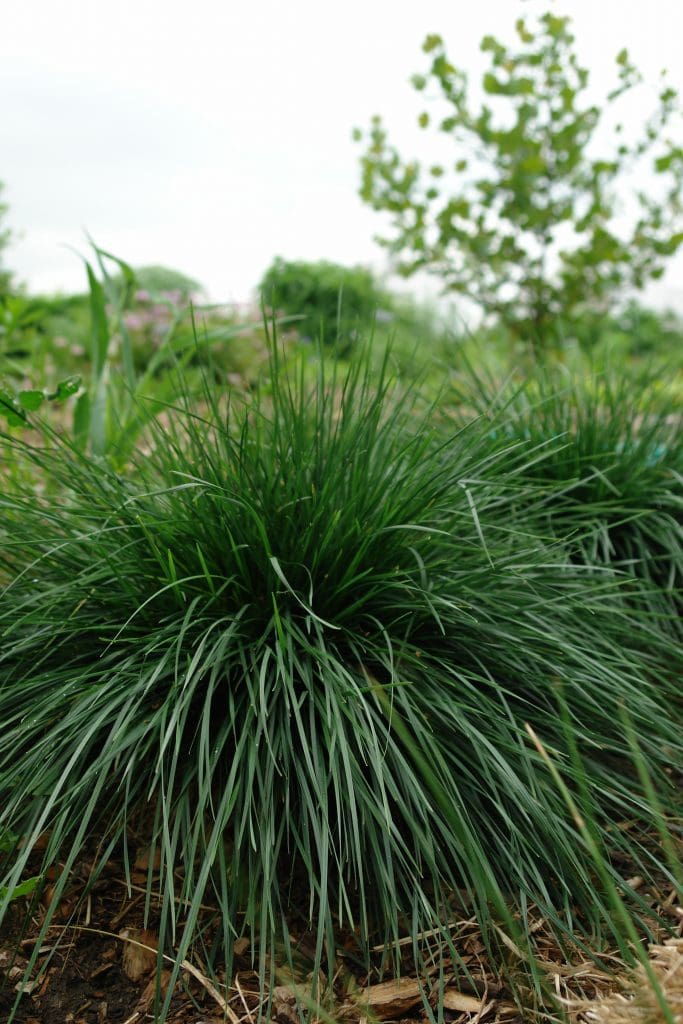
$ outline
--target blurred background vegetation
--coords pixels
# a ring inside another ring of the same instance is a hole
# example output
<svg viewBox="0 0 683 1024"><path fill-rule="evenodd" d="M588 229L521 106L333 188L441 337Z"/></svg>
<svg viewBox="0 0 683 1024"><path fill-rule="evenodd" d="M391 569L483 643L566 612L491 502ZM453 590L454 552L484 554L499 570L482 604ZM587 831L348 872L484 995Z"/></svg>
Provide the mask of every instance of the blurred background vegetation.
<svg viewBox="0 0 683 1024"><path fill-rule="evenodd" d="M360 194L390 229L380 240L391 257L390 269L410 278L419 270L432 274L442 287L442 299L425 305L399 293L367 268L276 257L256 285L251 307L206 305L201 283L176 270L158 265L100 273L101 294L89 269L88 289L79 295L33 296L10 273L12 236L7 207L0 204L0 368L4 398L14 389L54 391L61 378L80 377L83 387L100 373L94 353L107 323L107 377L138 375L157 382L181 350L190 365L210 366L216 380L233 386L253 383L266 354L264 323L275 319L287 343L318 344L338 359L353 360L359 340L371 334L378 354L391 339L393 361L400 374L438 381L475 360L494 368L501 377L520 367L530 371L538 362L561 361L581 372L617 360L625 372L660 363L662 387L679 390L683 356L683 323L674 312L647 308L640 297L648 282L658 278L683 241L683 136L679 96L662 78L650 118L639 129L616 122L611 151L596 151L595 132L612 106L619 117L641 77L625 49L616 54L614 86L599 103L589 91L590 73L578 61L569 19L547 12L532 24L516 21L517 46L505 46L490 35L480 44L491 65L482 75L480 108L466 74L450 60L441 36L431 34L422 45L428 66L411 80L425 108L417 114L420 127L444 137L444 162L425 167L397 152L380 117L355 136L362 145ZM445 304L456 296L480 307L479 322L466 326L457 307ZM631 187L629 173L640 164L650 167L653 185L647 192Z"/></svg>

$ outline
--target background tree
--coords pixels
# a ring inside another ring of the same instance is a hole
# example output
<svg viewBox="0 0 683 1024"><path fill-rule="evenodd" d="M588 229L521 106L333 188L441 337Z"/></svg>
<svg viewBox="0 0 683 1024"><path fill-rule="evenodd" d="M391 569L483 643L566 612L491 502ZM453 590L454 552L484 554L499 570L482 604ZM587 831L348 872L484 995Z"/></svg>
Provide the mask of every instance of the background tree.
<svg viewBox="0 0 683 1024"><path fill-rule="evenodd" d="M361 197L376 210L390 214L394 235L378 239L398 260L398 268L406 277L423 268L442 279L445 291L467 296L538 352L561 339L571 319L585 311L605 309L615 296L661 276L666 262L683 243L683 148L666 135L672 118L679 110L677 92L664 83L659 92L656 110L633 142L617 124L614 151L607 157L594 155L594 136L603 112L642 81L624 49L616 56L616 85L600 105L586 102L589 72L578 64L568 18L545 13L532 32L522 18L515 23L519 44L516 53L489 35L480 44L491 60L481 82L488 99L476 114L470 107L467 76L449 61L441 36L429 35L422 48L432 61L426 73L412 77L413 86L422 93L435 85L448 108L442 118L425 109L417 120L422 129L434 128L456 143L455 160L423 168L418 161L405 161L390 143L380 117L374 117L367 135L357 130L354 137L363 143ZM625 234L616 230L625 175L646 157L663 187L657 196L634 190L631 227Z"/></svg>

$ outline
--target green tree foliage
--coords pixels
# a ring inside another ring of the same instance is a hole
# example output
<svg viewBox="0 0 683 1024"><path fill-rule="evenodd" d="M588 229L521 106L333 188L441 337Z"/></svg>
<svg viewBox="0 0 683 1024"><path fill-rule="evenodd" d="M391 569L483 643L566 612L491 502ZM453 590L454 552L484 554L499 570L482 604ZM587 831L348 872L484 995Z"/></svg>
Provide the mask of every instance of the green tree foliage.
<svg viewBox="0 0 683 1024"><path fill-rule="evenodd" d="M405 161L390 142L380 117L374 117L367 135L357 130L354 137L363 143L361 197L376 210L390 215L394 235L379 239L398 259L398 268L406 277L423 268L441 278L446 291L472 297L482 309L538 350L559 340L569 320L586 310L606 309L611 299L628 288L640 288L663 273L666 262L683 242L683 148L668 135L672 121L680 112L677 92L665 84L659 89L657 108L633 141L619 124L610 156L595 155L595 134L604 113L642 81L626 50L616 56L617 80L602 104L587 102L589 72L578 63L568 18L545 13L532 32L522 18L516 22L518 46L513 50L489 35L480 44L491 64L481 80L486 99L478 113L471 108L466 74L451 63L440 35L428 36L422 48L431 62L425 74L415 75L411 83L431 100L418 119L419 126L444 134L456 144L454 158L426 168L416 161ZM657 193L633 190L631 227L626 233L617 231L617 217L629 213L620 202L629 173L645 160L663 187ZM446 116L434 116L440 101L445 101Z"/></svg>

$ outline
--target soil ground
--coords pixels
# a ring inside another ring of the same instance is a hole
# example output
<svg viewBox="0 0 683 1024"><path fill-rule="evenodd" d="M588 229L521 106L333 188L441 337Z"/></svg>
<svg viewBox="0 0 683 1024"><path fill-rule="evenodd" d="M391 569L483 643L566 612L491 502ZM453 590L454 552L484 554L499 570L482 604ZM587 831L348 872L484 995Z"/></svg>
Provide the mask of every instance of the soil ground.
<svg viewBox="0 0 683 1024"><path fill-rule="evenodd" d="M51 892L49 884L29 914L27 900L16 900L0 931L0 1024L6 1023L14 1006L16 1024L148 1024L155 1021L155 999L158 995L155 921L143 922L145 871L134 872L129 892L121 863L112 862L87 894L83 865L55 911L55 922L41 942L39 933ZM429 1022L429 1015L421 996L420 985L438 979L438 965L419 979L411 975L408 960L400 982L382 970L381 957L369 973L353 955L353 939L341 936L334 981L321 1000L322 1010L306 1013L307 1018L331 1024L330 1020L360 1024L375 1020ZM474 920L464 920L454 927L455 945L471 976L468 982L445 957L444 1024L547 1024L559 1017L530 1007L520 1010L510 990L490 967ZM212 985L206 968L194 952L187 960L175 990L168 1019L169 1024L256 1024L263 1003L247 939L238 941L235 971L229 981L219 975ZM551 988L576 1022L613 1019L596 1015L595 1005L606 1011L607 1004L596 1003L620 988L620 981L580 953L570 964L538 922L538 956ZM276 1024L298 1024L297 993L310 991L311 975L304 972L310 961L310 936L292 929L297 959L303 966L298 977L279 970L267 1015ZM672 893L654 892L646 894L671 922L670 943L683 933L683 912ZM605 957L602 962L612 962L623 981L623 969L618 958ZM171 971L163 971L159 982L164 995ZM680 939L680 984L683 991L683 943ZM658 1017L627 1018L657 1021ZM406 944L406 955L410 956L410 939ZM27 971L32 954L35 965ZM436 994L429 1002L436 1008Z"/></svg>

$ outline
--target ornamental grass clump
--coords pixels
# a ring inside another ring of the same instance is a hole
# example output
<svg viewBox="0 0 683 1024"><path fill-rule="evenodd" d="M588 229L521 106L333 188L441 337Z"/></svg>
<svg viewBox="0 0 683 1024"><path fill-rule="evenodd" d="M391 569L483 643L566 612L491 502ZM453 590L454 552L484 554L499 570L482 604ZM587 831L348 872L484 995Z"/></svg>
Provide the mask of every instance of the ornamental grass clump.
<svg viewBox="0 0 683 1024"><path fill-rule="evenodd" d="M544 501L524 468L542 455L516 443L496 447L476 424L444 438L415 392L403 394L359 364L340 378L280 367L274 347L269 382L239 405L207 391L204 407L182 407L153 422L148 448L123 469L80 450L42 425L40 437L3 437L3 449L50 481L39 495L18 474L0 493L0 827L22 839L4 859L0 882L10 892L35 862L30 852L43 836L42 869L60 863L59 887L85 849L101 864L116 850L128 868L133 834L156 852L160 882L148 881L147 914L153 915L152 884L161 891L160 938L181 960L196 940L209 967L230 956L235 935L248 934L263 973L280 938L286 945L293 906L314 931L316 968L330 966L338 930L355 931L360 949L450 922L456 898L478 916L487 935L492 916L536 902L559 932L608 926L609 911L586 849L567 816L563 799L524 728L530 722L573 788L573 767L558 709L559 693L583 758L582 798L600 829L628 819L629 829L610 830L609 846L631 870L658 867L642 840L649 830L648 806L615 712L623 705L638 726L643 757L666 810L677 798L664 769L680 752L680 730L641 653L638 631L613 583L571 564L562 545L544 538ZM511 507L526 507L524 528L510 521Z"/></svg>
<svg viewBox="0 0 683 1024"><path fill-rule="evenodd" d="M633 377L624 372L572 377L562 368L541 368L521 384L509 381L502 387L490 378L470 372L457 394L462 407L473 408L490 422L491 440L505 446L517 441L544 452L542 459L528 461L528 475L544 490L549 534L567 542L572 560L613 573L623 582L623 590L651 625L678 640L679 666L683 596L683 436L680 407L661 390L656 377Z"/></svg>

